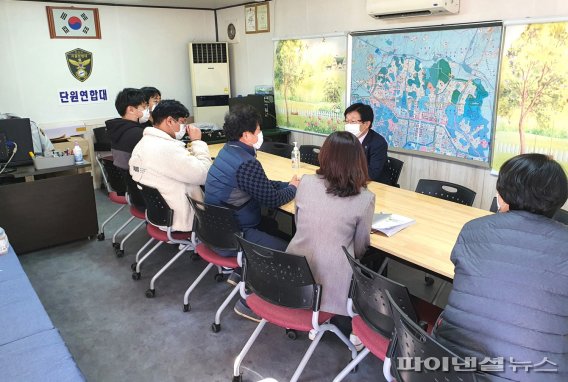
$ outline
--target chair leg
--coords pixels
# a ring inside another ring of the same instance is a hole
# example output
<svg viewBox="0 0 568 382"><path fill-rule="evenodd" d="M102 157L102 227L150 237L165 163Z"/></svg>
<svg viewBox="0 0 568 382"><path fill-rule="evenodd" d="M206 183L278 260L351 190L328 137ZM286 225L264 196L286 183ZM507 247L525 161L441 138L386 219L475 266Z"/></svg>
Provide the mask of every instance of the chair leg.
<svg viewBox="0 0 568 382"><path fill-rule="evenodd" d="M350 350L352 355L352 359L355 359L357 356L357 351L354 345L353 344L335 325L331 324L323 324L325 325L320 325L320 330L323 331L332 331Z"/></svg>
<svg viewBox="0 0 568 382"><path fill-rule="evenodd" d="M200 282L207 273L214 265L213 263L209 263L205 268L190 286L186 291L184 295L184 311L188 311L189 305L189 296L191 293Z"/></svg>
<svg viewBox="0 0 568 382"><path fill-rule="evenodd" d="M231 292L223 302L216 312L214 324L215 326L219 326L220 324L220 316L225 308L239 291L241 282L239 282L233 289Z"/></svg>
<svg viewBox="0 0 568 382"><path fill-rule="evenodd" d="M290 381L291 382L297 382L300 376L312 355L315 349L322 337L326 330L320 330L310 345L308 349L304 355L300 363Z"/></svg>
<svg viewBox="0 0 568 382"><path fill-rule="evenodd" d="M104 229L105 225L113 219L120 211L126 207L126 205L122 205L121 207L116 210L113 214L102 223L100 229L99 228L99 233L104 233Z"/></svg>
<svg viewBox="0 0 568 382"><path fill-rule="evenodd" d="M121 226L120 226L113 236L112 241L113 246L117 245L117 241L116 239L118 234L134 219L134 216L132 216Z"/></svg>
<svg viewBox="0 0 568 382"><path fill-rule="evenodd" d="M136 264L139 260L140 256L149 245L155 240L154 238L150 238L145 244L137 253L135 259Z"/></svg>
<svg viewBox="0 0 568 382"><path fill-rule="evenodd" d="M157 279L186 251L187 246L184 246L184 248L176 253L176 255L165 264L152 278L150 282L150 290L153 291L155 290L154 285Z"/></svg>
<svg viewBox="0 0 568 382"><path fill-rule="evenodd" d="M137 261L136 269L135 271L136 273L140 273L140 267L141 265L145 260L147 258L159 247L164 243L162 241L158 241L154 246L154 247L144 255L140 261Z"/></svg>
<svg viewBox="0 0 568 382"><path fill-rule="evenodd" d="M365 347L357 356L357 357L350 362L334 379L333 382L339 382L343 380L364 358L370 353L369 349Z"/></svg>
<svg viewBox="0 0 568 382"><path fill-rule="evenodd" d="M141 220L127 235L123 238L120 244L120 250L124 250L124 244L127 240L127 239L131 237L133 233L145 223L145 220Z"/></svg>
<svg viewBox="0 0 568 382"><path fill-rule="evenodd" d="M233 380L234 380L240 376L240 365L242 361L248 352L260 333L267 322L265 319L262 319L252 334L239 354L236 358L234 363Z"/></svg>

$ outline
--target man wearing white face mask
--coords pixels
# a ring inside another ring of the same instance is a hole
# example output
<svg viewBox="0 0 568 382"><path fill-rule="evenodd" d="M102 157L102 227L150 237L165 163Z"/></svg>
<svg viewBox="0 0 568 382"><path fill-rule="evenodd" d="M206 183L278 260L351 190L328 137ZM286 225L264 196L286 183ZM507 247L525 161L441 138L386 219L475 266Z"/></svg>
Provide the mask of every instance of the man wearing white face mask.
<svg viewBox="0 0 568 382"><path fill-rule="evenodd" d="M157 88L153 87L143 87L140 89L144 94L144 99L148 106L149 111L148 114L148 118L144 121L140 119L140 122L144 127L153 126L153 122L152 113L154 109L161 100L161 92Z"/></svg>
<svg viewBox="0 0 568 382"><path fill-rule="evenodd" d="M355 135L361 143L364 149L367 161L369 177L373 181L389 184L389 176L383 171L387 160L387 153L388 145L385 139L371 128L374 117L373 109L368 105L360 103L355 103L347 108L344 113L345 121L345 130Z"/></svg>
<svg viewBox="0 0 568 382"><path fill-rule="evenodd" d="M196 126L184 124L189 114L187 108L179 102L174 100L164 100L157 105L153 112L154 126L144 129L143 137L133 150L129 163L131 177L137 182L152 187L157 188L168 204L174 211L173 223L172 228L177 231L191 231L193 220L193 212L187 199L186 194L197 200L203 200L203 195L200 186L205 184L206 177L211 164L210 154L206 143L201 140L201 132ZM181 140L187 132L191 142L188 150Z"/></svg>
<svg viewBox="0 0 568 382"><path fill-rule="evenodd" d="M128 170L128 163L133 149L142 137L143 129L142 125L139 123L139 119L144 116L144 111L147 107L141 90L132 88L126 88L117 94L115 102L115 107L121 117L105 121L107 131L111 140L111 149L113 157L113 162L116 167L124 170Z"/></svg>

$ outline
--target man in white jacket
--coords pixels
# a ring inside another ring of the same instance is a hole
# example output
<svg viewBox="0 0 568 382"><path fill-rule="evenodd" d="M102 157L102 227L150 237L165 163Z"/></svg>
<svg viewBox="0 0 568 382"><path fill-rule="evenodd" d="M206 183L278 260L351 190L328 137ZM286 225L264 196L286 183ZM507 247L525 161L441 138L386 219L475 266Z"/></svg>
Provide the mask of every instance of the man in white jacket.
<svg viewBox="0 0 568 382"><path fill-rule="evenodd" d="M143 136L133 150L132 155L129 161L130 173L134 181L157 189L174 212L172 229L176 231L191 231L193 222L193 212L185 195L187 194L198 200L203 200L203 194L200 186L204 185L208 171L212 163L207 144L201 140L201 131L193 125L185 125L186 119L189 115L188 109L178 101L172 100L163 100L156 107L152 113L154 125L144 129ZM191 141L187 149L180 139L187 133Z"/></svg>

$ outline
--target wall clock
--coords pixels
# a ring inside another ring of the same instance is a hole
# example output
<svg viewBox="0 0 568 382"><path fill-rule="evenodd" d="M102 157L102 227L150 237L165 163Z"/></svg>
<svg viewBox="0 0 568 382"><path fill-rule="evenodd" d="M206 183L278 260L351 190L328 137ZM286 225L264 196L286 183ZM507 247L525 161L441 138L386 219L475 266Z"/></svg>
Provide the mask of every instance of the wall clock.
<svg viewBox="0 0 568 382"><path fill-rule="evenodd" d="M227 27L227 36L230 41L232 41L235 39L236 35L236 28L234 24L233 23L229 23Z"/></svg>

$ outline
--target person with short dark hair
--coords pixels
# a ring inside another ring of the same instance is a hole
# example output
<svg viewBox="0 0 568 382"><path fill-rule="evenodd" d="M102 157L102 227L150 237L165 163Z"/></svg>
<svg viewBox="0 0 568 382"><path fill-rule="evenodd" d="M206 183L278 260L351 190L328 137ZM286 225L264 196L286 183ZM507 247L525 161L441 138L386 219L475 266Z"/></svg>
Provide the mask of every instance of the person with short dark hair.
<svg viewBox="0 0 568 382"><path fill-rule="evenodd" d="M203 194L200 186L204 185L211 162L209 150L207 144L201 140L201 130L193 125L186 125L186 119L190 116L186 106L175 100L164 100L158 104L154 110L154 126L144 129L142 139L134 148L129 162L131 175L134 181L157 189L174 212L172 227L174 231L191 231L193 222L193 211L185 194L197 200L203 201ZM186 148L181 139L187 133L191 142L190 147Z"/></svg>
<svg viewBox="0 0 568 382"><path fill-rule="evenodd" d="M372 129L372 125L374 118L374 114L371 106L361 103L355 103L348 107L344 112L345 122L345 131L349 131L357 137L362 144L367 162L369 177L373 181L390 184L389 175L384 171L387 161L387 155L388 145L384 137Z"/></svg>
<svg viewBox="0 0 568 382"><path fill-rule="evenodd" d="M496 374L513 381L541 381L559 382L568 380L568 303L568 227L550 218L568 200L568 182L566 174L560 165L548 156L540 154L523 154L510 159L502 165L497 182L499 213L472 220L463 227L450 257L455 266L455 275L448 303L432 333L441 343L462 357L475 357L478 363L486 358L504 357L503 371ZM514 363L527 362L531 365L530 373L522 367L515 372L512 367ZM536 365L545 362L541 369L557 369L557 372L539 373Z"/></svg>
<svg viewBox="0 0 568 382"><path fill-rule="evenodd" d="M161 100L161 92L157 88L153 87L142 87L140 90L143 92L145 101L148 106L150 113L147 121L141 124L145 127L153 126L153 118L152 113L157 105Z"/></svg>
<svg viewBox="0 0 568 382"><path fill-rule="evenodd" d="M283 251L288 243L281 238L274 235L276 222L261 216L261 206L275 208L283 205L293 200L300 182L295 175L289 182L275 181L268 179L261 164L256 157L256 151L262 145L263 137L260 126L261 117L257 110L250 105L238 104L225 117L225 122L223 128L228 141L220 151L214 161L208 174L205 186L205 202L214 205L233 208L236 219L243 233L245 239L263 246ZM235 313L255 321L261 320L248 308L244 300L239 300L235 306ZM236 256L236 253L226 253L219 251L218 253L225 256Z"/></svg>
<svg viewBox="0 0 568 382"><path fill-rule="evenodd" d="M128 170L128 162L133 149L142 137L143 128L139 121L146 114L147 107L142 90L131 88L126 88L118 93L115 102L115 107L121 117L105 121L107 131L111 140L111 149L113 157L113 162L115 166L121 169Z"/></svg>
<svg viewBox="0 0 568 382"><path fill-rule="evenodd" d="M346 132L335 132L328 136L320 150L319 157L320 166L315 175L304 175L297 192L295 202L296 209L295 218L297 230L287 249L291 253L305 256L317 283L322 285L321 311L342 315L347 315L346 305L352 273L350 266L341 247L344 246L358 258L362 257L370 243L371 226L375 207L375 195L367 189L368 176L365 155L361 144L353 134Z"/></svg>

